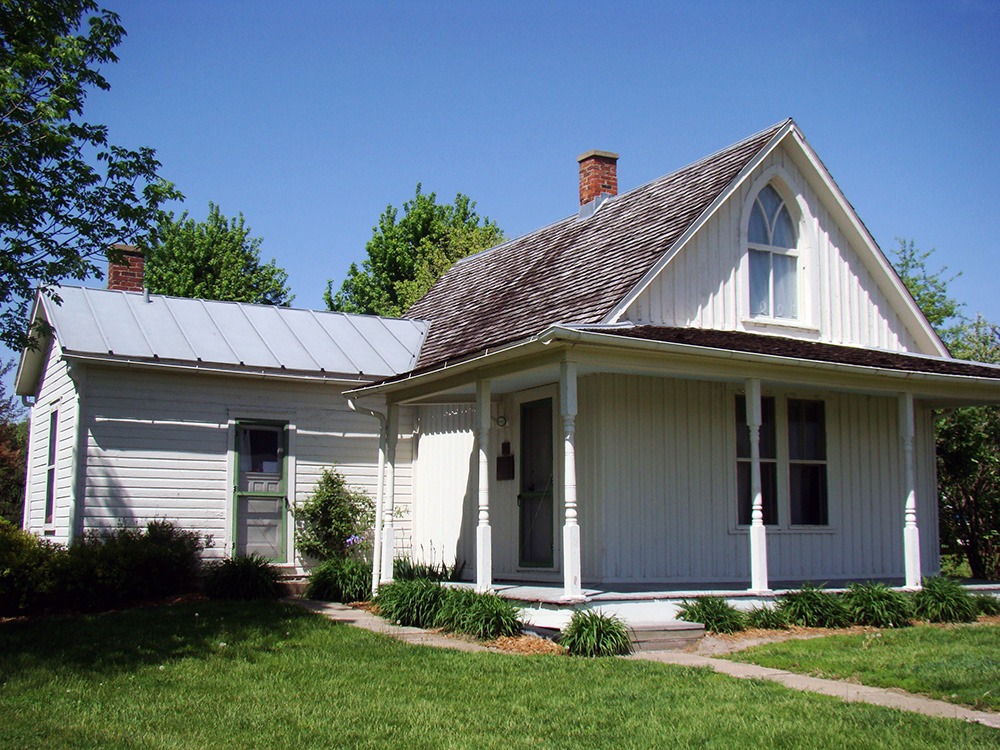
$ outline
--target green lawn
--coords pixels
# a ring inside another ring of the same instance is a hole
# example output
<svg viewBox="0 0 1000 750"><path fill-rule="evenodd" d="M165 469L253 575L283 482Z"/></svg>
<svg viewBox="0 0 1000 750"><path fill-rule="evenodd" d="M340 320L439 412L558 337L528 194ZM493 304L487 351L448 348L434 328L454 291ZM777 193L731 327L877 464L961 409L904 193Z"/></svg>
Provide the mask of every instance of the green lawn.
<svg viewBox="0 0 1000 750"><path fill-rule="evenodd" d="M998 730L799 693L769 682L735 680L714 673L618 659L595 660L464 653L416 647L331 622L289 605L200 603L83 617L56 618L0 624L0 748L18 748L488 748L811 747L840 748L997 747Z"/></svg>
<svg viewBox="0 0 1000 750"><path fill-rule="evenodd" d="M978 708L1000 711L1000 626L964 625L945 629L927 626L882 631L876 635L838 635L806 640L793 640L757 647L729 655L731 659L822 677L853 680L869 686L892 687Z"/></svg>

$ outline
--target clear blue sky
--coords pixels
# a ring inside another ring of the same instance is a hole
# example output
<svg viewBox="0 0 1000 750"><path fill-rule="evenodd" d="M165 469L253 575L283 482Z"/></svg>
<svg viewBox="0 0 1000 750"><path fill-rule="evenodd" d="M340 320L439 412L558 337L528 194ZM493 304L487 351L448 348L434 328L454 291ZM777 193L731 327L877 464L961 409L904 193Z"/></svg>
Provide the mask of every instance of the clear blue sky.
<svg viewBox="0 0 1000 750"><path fill-rule="evenodd" d="M968 309L1000 322L996 242L1000 209L1000 3L989 0L949 2L388 2L374 3L109 0L129 34L106 73L112 91L90 96L85 115L110 127L112 143L155 147L165 176L187 196L182 208L203 219L211 199L229 216L242 211L254 234L263 238L262 253L288 270L296 306L320 307L327 278L340 283L351 261L360 261L373 226L387 204L399 205L412 196L417 182L447 201L465 192L511 236L522 234L576 211L577 155L593 147L620 152L619 185L627 191L789 116L796 120L884 251L903 236L937 252L931 264L965 274L950 287Z"/></svg>

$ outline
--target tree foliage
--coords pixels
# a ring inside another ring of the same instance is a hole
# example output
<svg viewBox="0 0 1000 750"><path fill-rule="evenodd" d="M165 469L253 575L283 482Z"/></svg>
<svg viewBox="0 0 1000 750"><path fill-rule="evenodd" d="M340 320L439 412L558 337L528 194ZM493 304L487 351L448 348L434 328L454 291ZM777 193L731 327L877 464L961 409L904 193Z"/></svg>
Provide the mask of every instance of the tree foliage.
<svg viewBox="0 0 1000 750"><path fill-rule="evenodd" d="M373 502L365 493L350 489L343 476L334 469L325 469L311 496L296 511L296 544L300 553L319 560L335 558L346 558L352 555L363 555L370 549L375 510Z"/></svg>
<svg viewBox="0 0 1000 750"><path fill-rule="evenodd" d="M928 271L927 262L935 250L923 251L917 248L914 241L897 238L898 247L892 251L891 261L901 279L923 313L946 345L950 345L960 336L965 319L962 313L963 304L952 298L948 292L948 284L962 274L947 275L948 267L943 267L935 272Z"/></svg>
<svg viewBox="0 0 1000 750"><path fill-rule="evenodd" d="M287 285L287 273L276 265L273 259L264 265L260 258L261 238L251 237L243 215L230 219L223 215L218 206L210 202L208 218L201 223L190 218L186 212L176 219L172 213L162 215L155 235L146 242L145 284L152 293L185 297L279 305L288 305L293 298Z"/></svg>
<svg viewBox="0 0 1000 750"><path fill-rule="evenodd" d="M360 268L353 263L339 291L333 293L333 281L329 282L324 296L328 309L346 312L400 316L427 292L437 279L459 259L493 246L503 241L503 232L493 221L476 213L476 204L467 195L457 194L453 204L437 204L435 193L425 194L417 184L415 198L404 203L402 218L396 208L389 204L381 216L366 247L367 256Z"/></svg>
<svg viewBox="0 0 1000 750"><path fill-rule="evenodd" d="M1000 406L958 408L940 414L936 422L937 436L939 515L943 551L965 557L975 578L1000 579ZM901 240L893 259L898 273L928 319L956 358L1000 365L1000 328L979 316L971 322L961 314L962 305L949 295L947 286L955 277L946 277L946 268L930 273L927 263L934 251L923 252L916 248L914 242Z"/></svg>
<svg viewBox="0 0 1000 750"><path fill-rule="evenodd" d="M174 188L157 177L158 163L151 148L132 150L109 144L107 127L83 121L83 110L88 91L110 89L99 67L118 61L114 51L125 33L116 13L99 9L94 0L0 0L0 277L0 340L15 349L31 342L24 327L25 310L35 285L49 285L67 278L81 280L102 274L98 264L113 243L132 243L156 222L162 202L180 196Z"/></svg>
<svg viewBox="0 0 1000 750"><path fill-rule="evenodd" d="M28 425L24 417L24 411L13 395L9 395L4 382L16 363L9 361L0 368L0 517L8 520L19 527L22 523L26 465L26 452Z"/></svg>

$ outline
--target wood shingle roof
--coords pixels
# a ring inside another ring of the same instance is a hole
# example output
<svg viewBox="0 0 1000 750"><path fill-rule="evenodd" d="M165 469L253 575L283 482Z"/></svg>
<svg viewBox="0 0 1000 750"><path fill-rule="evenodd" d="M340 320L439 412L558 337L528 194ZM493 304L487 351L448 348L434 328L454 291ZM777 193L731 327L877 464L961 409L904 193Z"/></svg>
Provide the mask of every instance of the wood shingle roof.
<svg viewBox="0 0 1000 750"><path fill-rule="evenodd" d="M551 324L594 324L602 321L786 124L786 120L680 170L606 201L594 215L581 221L576 215L461 261L451 268L422 299L409 308L408 316L432 322L416 367L422 368L535 334Z"/></svg>

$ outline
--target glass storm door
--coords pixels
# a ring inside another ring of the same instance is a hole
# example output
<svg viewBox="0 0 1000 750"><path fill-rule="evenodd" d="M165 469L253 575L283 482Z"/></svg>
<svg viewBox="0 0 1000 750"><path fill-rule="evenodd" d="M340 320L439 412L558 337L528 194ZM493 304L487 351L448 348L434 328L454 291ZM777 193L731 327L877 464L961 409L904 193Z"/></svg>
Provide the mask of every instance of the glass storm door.
<svg viewBox="0 0 1000 750"><path fill-rule="evenodd" d="M257 554L271 561L285 562L285 444L284 427L276 425L238 424L236 433L237 445L238 473L235 497L236 515L236 535L235 553L244 555Z"/></svg>
<svg viewBox="0 0 1000 750"><path fill-rule="evenodd" d="M518 496L519 516L519 565L526 567L553 567L553 403L551 397L524 403L520 406L520 492Z"/></svg>

